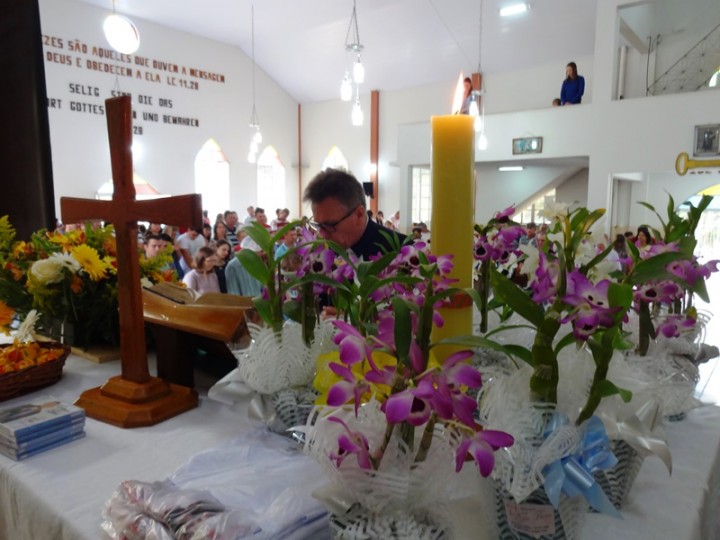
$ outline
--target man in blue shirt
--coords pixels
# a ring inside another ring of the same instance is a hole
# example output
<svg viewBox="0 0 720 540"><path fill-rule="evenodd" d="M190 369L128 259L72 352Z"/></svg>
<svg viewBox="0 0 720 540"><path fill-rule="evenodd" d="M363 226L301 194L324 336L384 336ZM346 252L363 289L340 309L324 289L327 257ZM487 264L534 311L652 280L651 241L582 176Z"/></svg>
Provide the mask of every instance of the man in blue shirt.
<svg viewBox="0 0 720 540"><path fill-rule="evenodd" d="M566 78L562 83L560 100L562 105L580 104L584 93L585 83L583 76L578 75L575 62L569 62L566 67Z"/></svg>

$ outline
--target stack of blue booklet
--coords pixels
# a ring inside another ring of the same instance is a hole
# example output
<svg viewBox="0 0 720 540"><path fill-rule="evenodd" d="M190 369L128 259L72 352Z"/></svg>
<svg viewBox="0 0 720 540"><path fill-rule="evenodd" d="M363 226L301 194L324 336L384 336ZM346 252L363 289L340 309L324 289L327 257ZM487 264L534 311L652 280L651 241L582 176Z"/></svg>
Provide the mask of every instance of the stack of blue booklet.
<svg viewBox="0 0 720 540"><path fill-rule="evenodd" d="M74 405L60 401L52 397L45 396L19 405L7 406L0 408L0 454L16 460L22 460L85 436L85 414L84 410Z"/></svg>

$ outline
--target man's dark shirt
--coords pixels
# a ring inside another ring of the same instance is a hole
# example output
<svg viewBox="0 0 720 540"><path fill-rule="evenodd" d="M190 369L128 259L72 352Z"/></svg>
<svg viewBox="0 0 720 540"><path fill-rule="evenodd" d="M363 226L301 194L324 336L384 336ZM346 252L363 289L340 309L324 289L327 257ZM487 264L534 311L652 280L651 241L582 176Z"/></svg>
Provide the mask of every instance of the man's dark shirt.
<svg viewBox="0 0 720 540"><path fill-rule="evenodd" d="M391 236L394 234L398 237L401 244L405 241L406 236L402 234L384 227L372 220L369 220L362 236L351 248L355 255L367 261L373 256L391 249L391 246L386 239L380 232L383 231Z"/></svg>

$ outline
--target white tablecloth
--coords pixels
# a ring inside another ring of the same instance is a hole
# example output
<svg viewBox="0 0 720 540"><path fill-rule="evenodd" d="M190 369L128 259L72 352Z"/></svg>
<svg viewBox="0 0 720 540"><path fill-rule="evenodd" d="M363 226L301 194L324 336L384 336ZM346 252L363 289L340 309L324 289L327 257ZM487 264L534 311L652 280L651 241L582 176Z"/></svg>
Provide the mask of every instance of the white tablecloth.
<svg viewBox="0 0 720 540"><path fill-rule="evenodd" d="M152 427L124 430L88 418L86 427L87 437L18 463L0 455L0 539L76 540L101 538L100 522L102 507L121 481L131 479L149 481L164 480L196 453L239 435L250 426L244 407L232 408L211 400L201 390L200 407ZM716 537L720 479L720 407L706 406L690 412L686 420L668 425L666 430L673 455L673 473L671 478L658 458L646 459L626 506L623 521L595 514L587 515L583 539L634 539L710 540ZM100 385L121 370L118 362L99 365L71 356L66 365L63 378L58 384L34 395L52 395L72 403L83 390ZM482 513L477 508L478 497L470 496L451 508L457 540L482 538ZM472 485L473 476L467 473L465 485Z"/></svg>

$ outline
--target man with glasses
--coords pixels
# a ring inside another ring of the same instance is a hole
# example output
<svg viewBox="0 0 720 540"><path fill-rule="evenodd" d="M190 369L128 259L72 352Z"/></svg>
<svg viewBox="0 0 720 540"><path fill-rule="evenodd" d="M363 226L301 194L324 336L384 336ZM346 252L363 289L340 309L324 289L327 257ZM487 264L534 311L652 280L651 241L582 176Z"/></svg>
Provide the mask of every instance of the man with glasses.
<svg viewBox="0 0 720 540"><path fill-rule="evenodd" d="M396 234L402 244L406 236L390 230L369 219L367 212L365 195L362 185L355 177L344 171L332 169L326 169L315 176L305 188L303 200L310 203L313 214L311 225L323 237L333 241L352 251L357 256L367 260L372 256L392 248L381 231L391 235Z"/></svg>

